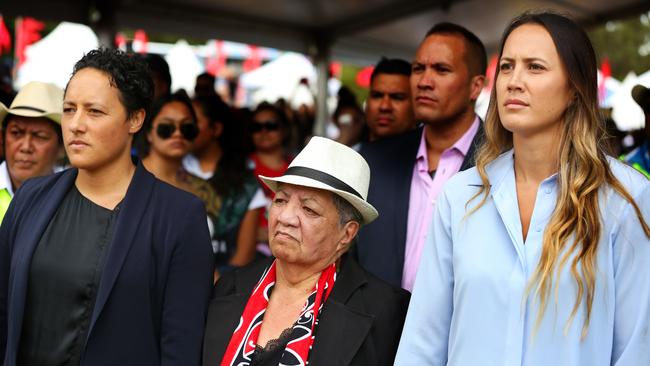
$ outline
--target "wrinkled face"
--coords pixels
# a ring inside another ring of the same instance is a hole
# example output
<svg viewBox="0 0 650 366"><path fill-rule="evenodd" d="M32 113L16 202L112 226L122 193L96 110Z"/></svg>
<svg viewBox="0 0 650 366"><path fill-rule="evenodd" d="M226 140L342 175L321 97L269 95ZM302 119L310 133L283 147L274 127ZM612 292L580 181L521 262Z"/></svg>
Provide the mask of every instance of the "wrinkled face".
<svg viewBox="0 0 650 366"><path fill-rule="evenodd" d="M496 93L499 116L504 127L515 135L528 136L535 134L550 132L556 133L561 126L564 114L573 96L568 77L551 36L545 28L536 24L525 24L513 30L506 40L499 66L499 73L496 80Z"/></svg>
<svg viewBox="0 0 650 366"><path fill-rule="evenodd" d="M466 51L465 41L460 36L439 34L434 34L427 37L421 44L412 63L411 88L416 121L434 125L452 122L465 113L473 113L473 103L480 93L484 78L480 76L470 77L466 57Z"/></svg>
<svg viewBox="0 0 650 366"><path fill-rule="evenodd" d="M252 133L253 142L257 151L271 151L281 147L283 138L282 133L282 125L275 113L269 110L261 110L253 116Z"/></svg>
<svg viewBox="0 0 650 366"><path fill-rule="evenodd" d="M69 81L64 98L64 112L62 118L62 128L66 152L72 165L80 169L89 170L95 170L104 168L122 159L130 159L130 152L132 137L141 127L144 116L143 110L137 112L131 119L127 119L127 112L119 97L119 90L111 84L108 75L101 71L93 68L85 68L78 71Z"/></svg>
<svg viewBox="0 0 650 366"><path fill-rule="evenodd" d="M357 223L348 223L343 226L339 226L339 215L332 198L332 194L328 191L289 184L281 184L276 193L269 211L269 245L274 256L279 260L284 262L307 267L325 268L328 264L332 263L346 250L356 231L350 237L349 226Z"/></svg>
<svg viewBox="0 0 650 366"><path fill-rule="evenodd" d="M415 127L410 88L409 76L398 74L377 74L371 83L369 96L366 105L366 118L370 131L370 139L374 140L385 137L403 133Z"/></svg>
<svg viewBox="0 0 650 366"><path fill-rule="evenodd" d="M16 189L26 180L33 177L51 174L60 149L59 138L56 130L58 127L55 123L44 117L27 117L10 115L5 134L5 156L10 176Z"/></svg>
<svg viewBox="0 0 650 366"><path fill-rule="evenodd" d="M186 155L190 150L192 146L192 141L197 135L185 136L183 132L187 129L196 128L195 122L193 121L191 112L188 107L184 103L177 101L173 101L164 105L152 122L152 128L147 134L147 138L150 144L150 154L156 154L165 158L180 159Z"/></svg>

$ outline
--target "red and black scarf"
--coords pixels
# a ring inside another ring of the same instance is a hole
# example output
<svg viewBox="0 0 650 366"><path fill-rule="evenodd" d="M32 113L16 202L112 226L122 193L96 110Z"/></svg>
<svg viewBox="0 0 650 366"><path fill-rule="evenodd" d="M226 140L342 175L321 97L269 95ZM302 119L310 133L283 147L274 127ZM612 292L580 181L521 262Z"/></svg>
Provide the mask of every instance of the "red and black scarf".
<svg viewBox="0 0 650 366"><path fill-rule="evenodd" d="M265 271L250 297L242 314L240 321L231 338L220 366L243 366L250 365L252 356L254 352L264 316L272 290L276 280L276 261ZM280 364L290 366L306 365L311 347L315 339L314 330L318 323L318 316L334 285L336 278L336 265L332 264L323 271L318 281L307 300L298 320L294 323L292 333L283 353Z"/></svg>

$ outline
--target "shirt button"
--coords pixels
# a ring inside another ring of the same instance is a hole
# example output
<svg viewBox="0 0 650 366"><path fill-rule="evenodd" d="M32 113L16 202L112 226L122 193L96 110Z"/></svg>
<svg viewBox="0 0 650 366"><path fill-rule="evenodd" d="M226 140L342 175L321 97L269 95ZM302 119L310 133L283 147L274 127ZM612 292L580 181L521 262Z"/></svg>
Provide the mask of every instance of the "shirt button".
<svg viewBox="0 0 650 366"><path fill-rule="evenodd" d="M540 227L538 227L534 230L536 230L536 232L541 232L542 228Z"/></svg>
<svg viewBox="0 0 650 366"><path fill-rule="evenodd" d="M550 194L552 190L551 190L550 186L549 188L546 188L545 191L546 194Z"/></svg>

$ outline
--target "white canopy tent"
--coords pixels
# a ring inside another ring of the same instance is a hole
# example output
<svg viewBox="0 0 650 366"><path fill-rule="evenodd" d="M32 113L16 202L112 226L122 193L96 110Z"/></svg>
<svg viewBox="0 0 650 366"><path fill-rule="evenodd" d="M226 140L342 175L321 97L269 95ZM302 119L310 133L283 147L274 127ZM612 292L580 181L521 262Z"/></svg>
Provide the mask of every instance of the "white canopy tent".
<svg viewBox="0 0 650 366"><path fill-rule="evenodd" d="M169 65L172 81L171 90L175 91L183 88L190 96L193 95L196 77L205 70L204 66L197 57L194 51L185 40L179 40L169 51L165 58Z"/></svg>
<svg viewBox="0 0 650 366"><path fill-rule="evenodd" d="M17 90L32 80L53 83L62 88L65 87L70 77L75 63L87 52L98 47L99 43L97 37L91 28L85 25L62 22L44 38L28 47L26 51L26 61L20 68L13 87Z"/></svg>
<svg viewBox="0 0 650 366"><path fill-rule="evenodd" d="M612 114L612 118L620 130L627 131L643 128L645 123L645 119L643 111L639 105L634 101L631 95L631 90L635 85L640 84L650 87L650 74L647 72L643 78L637 77L634 73L630 72L622 82L611 98Z"/></svg>
<svg viewBox="0 0 650 366"><path fill-rule="evenodd" d="M305 104L309 105L313 105L313 91L299 85L301 79L307 79L309 85L315 85L317 77L316 69L309 59L303 55L289 52L253 71L243 74L240 78L240 86L247 90L251 95L251 100L247 101L247 105L252 106L258 104L263 101L269 101L273 102L279 98L283 98L295 105Z"/></svg>

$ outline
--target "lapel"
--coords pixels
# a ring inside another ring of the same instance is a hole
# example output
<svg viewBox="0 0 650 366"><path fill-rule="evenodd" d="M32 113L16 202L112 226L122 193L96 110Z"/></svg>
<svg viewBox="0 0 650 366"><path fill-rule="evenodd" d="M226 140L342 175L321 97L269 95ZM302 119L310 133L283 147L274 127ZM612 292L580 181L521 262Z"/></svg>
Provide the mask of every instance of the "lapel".
<svg viewBox="0 0 650 366"><path fill-rule="evenodd" d="M121 269L124 261L133 243L142 218L146 214L155 183L155 177L145 169L140 161L137 161L136 169L120 209L113 237L111 242L101 278L93 311L87 338L88 339L113 287Z"/></svg>
<svg viewBox="0 0 650 366"><path fill-rule="evenodd" d="M274 258L268 258L252 264L250 268L238 271L234 277L233 283L225 286L224 295L218 294L210 301L208 312L208 317L205 330L203 353L203 365L219 365L224 355L232 334L238 325L242 314L252 291L255 286L259 281L264 271L271 263ZM221 292L220 286L224 286L224 284L218 282L214 290ZM218 281L227 280L225 277Z"/></svg>
<svg viewBox="0 0 650 366"><path fill-rule="evenodd" d="M65 196L74 182L77 175L77 169L68 169L62 173L47 193L47 197L43 197L35 206L27 207L29 217L21 218L22 223L13 243L20 243L12 248L15 252L12 256L15 261L11 268L9 283L10 300L9 313L8 341L12 343L6 346L7 353L16 352L20 337L24 312L29 273L32 257L41 237ZM15 354L6 358L15 357Z"/></svg>
<svg viewBox="0 0 650 366"><path fill-rule="evenodd" d="M479 118L479 126L477 131L471 143L467 153L463 161L459 171L463 171L475 166L475 160L477 151L479 147L483 141L485 137L485 132L482 119Z"/></svg>
<svg viewBox="0 0 650 366"><path fill-rule="evenodd" d="M352 307L348 304L359 288L365 284L367 280L364 272L354 260L347 256L344 261L333 290L328 299L320 317L313 348L309 357L310 365L326 365L333 364L333 356L337 360L334 364L348 366L365 340L373 323L374 317ZM203 365L218 365L221 361L234 330L238 324L251 292L259 280L263 272L272 262L273 258L269 258L252 265L251 271L241 272L235 279L231 289L226 290L227 294L214 298L210 303L204 343Z"/></svg>
<svg viewBox="0 0 650 366"><path fill-rule="evenodd" d="M408 160L408 164L402 164L396 167L399 171L391 173L395 180L396 188L393 192L402 192L394 195L397 215L395 217L397 222L395 227L397 232L397 237L402 244L397 246L398 251L399 269L400 270L399 277L401 281L403 267L405 255L405 247L408 224L408 216L411 184L414 167L416 163L416 158L424 128L420 127L410 137L407 142L405 156ZM387 192L383 192L385 195Z"/></svg>
<svg viewBox="0 0 650 366"><path fill-rule="evenodd" d="M309 357L309 365L349 365L366 339L374 321L374 316L366 313L359 307L352 307L350 303L354 298L357 290L368 282L365 273L351 257L347 256L342 258L343 264L334 287L323 309L316 332L312 351Z"/></svg>

